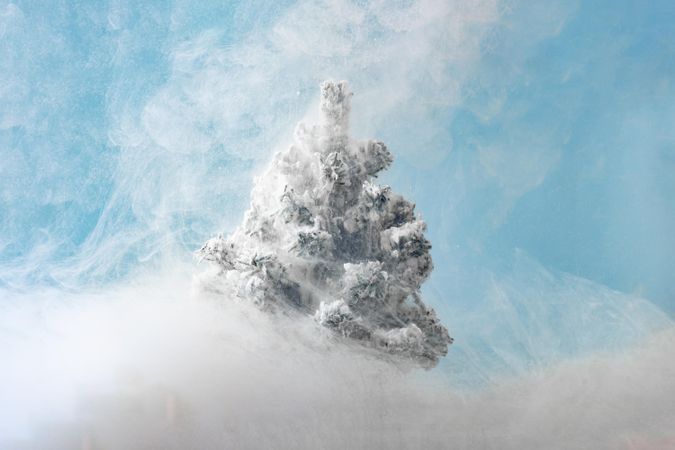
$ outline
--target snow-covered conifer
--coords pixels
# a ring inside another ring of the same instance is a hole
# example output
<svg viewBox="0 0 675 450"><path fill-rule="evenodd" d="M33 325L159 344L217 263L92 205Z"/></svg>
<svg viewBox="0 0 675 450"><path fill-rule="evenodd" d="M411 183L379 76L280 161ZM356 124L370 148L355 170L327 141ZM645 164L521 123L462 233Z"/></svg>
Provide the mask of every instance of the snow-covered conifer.
<svg viewBox="0 0 675 450"><path fill-rule="evenodd" d="M212 262L218 269L215 279L238 297L273 312L307 314L340 337L357 341L387 353L409 358L426 367L434 366L452 341L433 310L422 302L419 292L421 286L433 269L429 242L424 235L426 224L414 214L414 205L390 189L373 183L373 178L392 163L393 157L385 145L376 141L357 141L349 137L350 92L345 82L324 82L321 87L321 122L314 126L297 125L294 144L287 150L277 154L265 174L257 180L243 224L227 240L220 236L208 241L198 252L199 258Z"/></svg>

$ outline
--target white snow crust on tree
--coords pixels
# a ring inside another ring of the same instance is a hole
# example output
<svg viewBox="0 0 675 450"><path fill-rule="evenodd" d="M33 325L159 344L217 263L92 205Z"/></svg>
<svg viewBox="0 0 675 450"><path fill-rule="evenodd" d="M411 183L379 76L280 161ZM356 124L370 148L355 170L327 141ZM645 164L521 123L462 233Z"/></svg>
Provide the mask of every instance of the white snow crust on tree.
<svg viewBox="0 0 675 450"><path fill-rule="evenodd" d="M200 260L211 261L214 265L210 281L202 276L202 285L225 287L229 294L274 313L299 313L313 316L317 323L341 337L387 353L403 357L425 367L434 367L452 342L433 309L422 303L419 289L433 269L429 242L424 236L427 224L415 216L414 205L385 186L374 184L373 179L393 162L393 156L382 142L353 140L349 135L350 92L346 82L325 81L321 86L321 122L309 128L301 122L296 128L293 146L277 154L265 174L257 179L251 195L251 204L242 224L226 240L221 236L208 240L197 253Z"/></svg>

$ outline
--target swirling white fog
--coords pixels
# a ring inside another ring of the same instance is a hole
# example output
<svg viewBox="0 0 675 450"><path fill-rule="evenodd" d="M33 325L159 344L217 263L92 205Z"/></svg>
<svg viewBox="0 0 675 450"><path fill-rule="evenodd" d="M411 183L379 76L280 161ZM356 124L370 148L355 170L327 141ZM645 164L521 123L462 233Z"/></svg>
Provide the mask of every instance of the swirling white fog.
<svg viewBox="0 0 675 450"><path fill-rule="evenodd" d="M675 101L675 7L671 2L457 1L390 2L167 2L162 4L116 1L76 3L0 2L0 448L515 448L673 448L675 444L674 282L675 228ZM323 122L320 84L325 80L348 80L352 92L348 152L383 141L394 162L352 193L322 197L345 173L335 164L330 184L297 181L279 161L321 169L306 162L322 135L298 133ZM323 224L336 215L322 205L346 204L376 191L379 184L417 206L407 222L420 224L414 258L418 276L393 261L392 232L358 221L361 208L336 228ZM299 297L277 284L272 289L246 265L272 247L291 283L307 289ZM388 308L386 315L351 301L345 291L362 271L377 275L387 294L368 288ZM288 236L314 236L302 257L330 268L326 283L299 270ZM241 245L232 261L221 253L193 257L204 243ZM281 205L297 205L271 222L272 241L254 236ZM435 312L441 325L427 329L407 308ZM361 236L358 247L337 242L351 234ZM422 263L428 238L433 270ZM358 333L340 323L346 318L359 324ZM313 220L297 219L304 206ZM302 159L287 159L294 145ZM265 302L302 307L268 308ZM417 301L400 303L404 293Z"/></svg>

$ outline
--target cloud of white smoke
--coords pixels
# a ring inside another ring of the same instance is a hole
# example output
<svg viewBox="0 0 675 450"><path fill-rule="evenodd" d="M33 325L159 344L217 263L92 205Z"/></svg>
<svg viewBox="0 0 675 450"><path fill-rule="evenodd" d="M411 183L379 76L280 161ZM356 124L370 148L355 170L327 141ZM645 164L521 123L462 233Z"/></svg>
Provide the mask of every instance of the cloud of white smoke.
<svg viewBox="0 0 675 450"><path fill-rule="evenodd" d="M629 352L568 361L518 379L506 379L487 389L468 392L431 372L422 373L381 359L363 347L346 345L323 333L310 318L298 321L268 315L247 304L191 293L190 278L171 272L169 276L140 280L138 285L67 298L57 293L32 294L32 307L26 302L4 305L0 321L4 370L0 374L1 433L2 448L20 449L113 448L445 448L664 448L673 443L671 394L675 388L675 365L672 353L675 335L672 329L642 343Z"/></svg>

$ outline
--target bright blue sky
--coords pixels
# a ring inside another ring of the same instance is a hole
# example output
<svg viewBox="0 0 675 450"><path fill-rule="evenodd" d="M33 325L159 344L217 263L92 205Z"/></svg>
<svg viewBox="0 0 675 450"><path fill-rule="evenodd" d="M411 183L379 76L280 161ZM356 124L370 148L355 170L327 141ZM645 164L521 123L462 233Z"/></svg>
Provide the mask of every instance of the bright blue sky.
<svg viewBox="0 0 675 450"><path fill-rule="evenodd" d="M413 180L418 200L433 226L436 220L453 231L445 236L449 245L476 247L480 252L508 254L516 247L524 250L548 267L581 276L621 291L642 294L671 312L675 311L675 294L672 269L675 244L675 190L675 83L675 5L671 2L603 2L594 2L571 9L556 35L529 44L531 23L538 21L536 13L517 10L494 32L496 36L490 53L484 56L474 83L479 92L455 112L449 126L456 150L433 171L437 178L422 187L429 175L421 173ZM500 109L487 120L480 120L472 111L489 108L490 102L500 102ZM435 208L429 203L446 205L452 212L431 221ZM440 191L439 196L428 201L426 192ZM474 172L482 164L482 173Z"/></svg>
<svg viewBox="0 0 675 450"><path fill-rule="evenodd" d="M349 80L354 91L354 131L358 136L381 138L398 158L384 181L413 199L428 224L437 269L425 290L458 337L491 343L512 337L514 347L503 352L546 359L534 348L522 349L522 333L549 344L572 332L578 340L560 348L562 354L629 341L659 321L657 311L636 299L642 296L672 316L675 311L675 206L675 3L670 1L432 2L336 2L330 7L314 2L160 2L141 5L123 0L106 2L0 2L0 286L25 289L46 284L73 288L92 283L105 283L175 255L184 258L206 238L236 225L246 206L252 177L278 146L288 143L294 124L315 107L318 82L329 77ZM490 323L497 300L507 302L519 325ZM580 317L586 318L605 334L578 327ZM590 314L601 304L608 317ZM617 315L635 318L633 323L611 319Z"/></svg>

